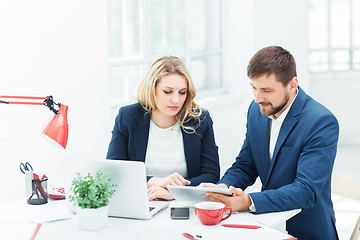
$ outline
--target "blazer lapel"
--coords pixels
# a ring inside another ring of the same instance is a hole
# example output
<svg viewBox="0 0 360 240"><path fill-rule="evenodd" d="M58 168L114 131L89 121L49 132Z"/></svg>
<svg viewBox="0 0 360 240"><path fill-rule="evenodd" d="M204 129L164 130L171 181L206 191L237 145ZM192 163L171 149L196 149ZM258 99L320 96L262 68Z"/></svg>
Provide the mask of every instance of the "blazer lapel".
<svg viewBox="0 0 360 240"><path fill-rule="evenodd" d="M277 156L284 142L297 122L297 117L301 112L303 108L305 101L306 94L299 86L298 91L299 91L297 96L288 113L281 127L275 147L273 155L271 160L269 172L266 182L267 182L270 177L272 171L276 160L277 160Z"/></svg>
<svg viewBox="0 0 360 240"><path fill-rule="evenodd" d="M269 156L269 118L264 116L261 114L259 114L259 119L258 124L259 122L257 137L255 138L258 143L259 147L258 148L260 152L259 157L260 155L260 160L261 164L260 165L262 168L262 173L259 173L259 175L262 179L261 178L262 181L266 180L264 179L267 175L269 170L270 161Z"/></svg>
<svg viewBox="0 0 360 240"><path fill-rule="evenodd" d="M192 177L195 176L198 171L198 169L195 169L193 165L194 165L194 162L190 160L192 159L197 159L195 158L197 150L196 148L200 147L196 144L194 144L194 142L192 139L192 134L189 134L184 131L182 127L181 129L183 140L184 152L187 165L188 177Z"/></svg>
<svg viewBox="0 0 360 240"><path fill-rule="evenodd" d="M146 153L148 140L150 123L150 116L149 112L141 111L134 116L136 122L133 127L134 135L134 143L133 143L136 159L136 160L140 160L144 161Z"/></svg>
<svg viewBox="0 0 360 240"><path fill-rule="evenodd" d="M196 133L187 133L181 126L181 131L183 138L183 142L185 158L187 166L187 170L188 178L193 178L191 177L197 176L200 171L199 165L196 159L199 159L201 150L200 151L201 146L199 145L198 141L196 141L198 134ZM196 119L191 119L191 120L185 123L184 125L190 127L194 127L198 123Z"/></svg>
<svg viewBox="0 0 360 240"><path fill-rule="evenodd" d="M270 168L270 173L273 167L280 149L283 144L285 140L296 123L297 121L295 117L294 116L290 116L288 115L284 121L281 127L276 143L271 161Z"/></svg>

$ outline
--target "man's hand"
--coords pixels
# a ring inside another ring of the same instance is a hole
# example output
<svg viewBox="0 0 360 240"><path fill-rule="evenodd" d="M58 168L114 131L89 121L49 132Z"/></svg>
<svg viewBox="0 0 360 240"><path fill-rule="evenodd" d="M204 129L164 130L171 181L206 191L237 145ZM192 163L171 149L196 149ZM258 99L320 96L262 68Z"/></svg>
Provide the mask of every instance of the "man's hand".
<svg viewBox="0 0 360 240"><path fill-rule="evenodd" d="M176 172L166 177L162 178L153 177L148 180L147 187L149 188L153 186L166 187L166 185L176 185L180 186L189 185L191 182L182 177L179 173Z"/></svg>
<svg viewBox="0 0 360 240"><path fill-rule="evenodd" d="M231 186L230 190L233 194L233 196L229 196L217 193L206 193L206 200L211 201L219 202L225 204L225 205L230 207L235 211L248 211L251 204L251 200L249 195L246 194L243 190L239 188L235 188Z"/></svg>
<svg viewBox="0 0 360 240"><path fill-rule="evenodd" d="M162 199L166 200L170 200L174 199L174 198L170 192L166 189L162 187L157 186L153 186L149 188L148 189L148 196L149 200Z"/></svg>
<svg viewBox="0 0 360 240"><path fill-rule="evenodd" d="M207 183L200 183L202 184L198 185L198 187L202 187L217 188L228 188L225 184L221 183L219 184Z"/></svg>

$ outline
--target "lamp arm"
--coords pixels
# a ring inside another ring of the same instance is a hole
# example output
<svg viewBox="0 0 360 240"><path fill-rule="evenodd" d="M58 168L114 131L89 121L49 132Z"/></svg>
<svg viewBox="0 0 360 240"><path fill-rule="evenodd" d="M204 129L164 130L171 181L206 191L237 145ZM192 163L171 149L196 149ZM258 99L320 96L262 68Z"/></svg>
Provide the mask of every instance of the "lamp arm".
<svg viewBox="0 0 360 240"><path fill-rule="evenodd" d="M16 104L39 105L44 105L48 107L52 111L56 114L49 120L41 132L46 136L47 136L56 142L65 149L66 147L68 136L68 129L67 116L68 106L58 103L54 103L52 96L42 97L15 96L0 96L0 104ZM39 101L40 102L31 102L7 101L1 100L1 98L20 99L28 99L43 100L43 102ZM54 105L58 105L58 109L55 109Z"/></svg>
<svg viewBox="0 0 360 240"><path fill-rule="evenodd" d="M53 98L51 95L50 96L44 97L39 97L21 96L0 96L0 98L5 98L24 99L30 99L45 100L42 102L23 102L17 101L19 102L13 101L8 101L0 100L0 103L9 104L18 104L37 105L44 105L46 106L52 111L56 114L58 114L59 113L57 109L54 108L54 105L56 105L60 107L61 104L59 103L54 103Z"/></svg>

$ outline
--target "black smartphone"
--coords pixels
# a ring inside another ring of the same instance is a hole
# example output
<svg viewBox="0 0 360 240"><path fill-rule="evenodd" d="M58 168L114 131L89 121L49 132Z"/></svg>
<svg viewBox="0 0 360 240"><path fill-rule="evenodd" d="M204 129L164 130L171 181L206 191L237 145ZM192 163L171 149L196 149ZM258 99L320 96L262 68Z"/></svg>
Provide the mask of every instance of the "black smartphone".
<svg viewBox="0 0 360 240"><path fill-rule="evenodd" d="M172 207L170 212L171 218L172 219L189 219L189 208L185 207Z"/></svg>

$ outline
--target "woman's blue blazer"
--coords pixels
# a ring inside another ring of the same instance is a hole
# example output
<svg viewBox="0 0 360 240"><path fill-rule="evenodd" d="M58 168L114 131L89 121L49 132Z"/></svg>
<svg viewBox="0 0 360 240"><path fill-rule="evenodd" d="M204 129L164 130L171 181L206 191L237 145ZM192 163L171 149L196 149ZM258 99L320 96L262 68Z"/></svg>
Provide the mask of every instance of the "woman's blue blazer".
<svg viewBox="0 0 360 240"><path fill-rule="evenodd" d="M141 103L136 103L128 106L121 107L115 121L114 127L112 133L112 137L107 154L107 159L132 160L145 162L145 158L148 142L150 122L150 115L148 111L142 107ZM218 148L215 142L213 128L213 122L208 112L204 110L200 118L200 126L196 129L196 133L190 133L181 128L188 174L187 179L192 182L189 184L195 186L203 182L210 182L215 183L219 180L220 170L219 163ZM196 119L192 119L185 124L187 126L197 126L199 123Z"/></svg>

